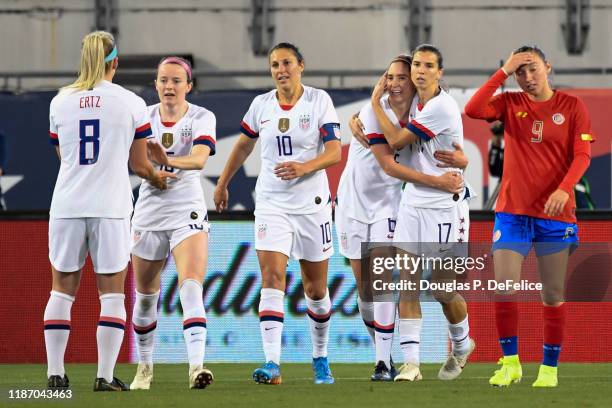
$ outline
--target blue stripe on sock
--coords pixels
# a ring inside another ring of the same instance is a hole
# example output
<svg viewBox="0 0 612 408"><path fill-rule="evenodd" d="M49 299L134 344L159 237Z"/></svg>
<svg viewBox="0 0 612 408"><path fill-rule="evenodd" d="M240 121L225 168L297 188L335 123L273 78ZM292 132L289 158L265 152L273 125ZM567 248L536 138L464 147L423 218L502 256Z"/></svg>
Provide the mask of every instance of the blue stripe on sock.
<svg viewBox="0 0 612 408"><path fill-rule="evenodd" d="M499 341L501 347L503 352L504 356L513 355L517 355L518 353L518 337L516 336L511 336L513 337L500 338Z"/></svg>
<svg viewBox="0 0 612 408"><path fill-rule="evenodd" d="M553 367L557 367L561 349L561 345L544 344L543 349L543 365Z"/></svg>

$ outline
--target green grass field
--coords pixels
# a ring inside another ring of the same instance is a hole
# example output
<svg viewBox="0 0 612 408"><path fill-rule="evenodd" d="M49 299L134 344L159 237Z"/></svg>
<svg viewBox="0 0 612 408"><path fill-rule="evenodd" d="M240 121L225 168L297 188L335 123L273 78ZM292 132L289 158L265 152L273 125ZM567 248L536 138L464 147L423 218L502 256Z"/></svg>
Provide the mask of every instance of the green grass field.
<svg viewBox="0 0 612 408"><path fill-rule="evenodd" d="M0 365L0 406L67 406L93 408L102 406L125 407L288 407L292 408L335 407L368 407L373 408L392 407L483 407L492 408L511 407L515 408L530 407L612 407L612 364L563 364L560 368L560 386L555 389L533 389L531 385L537 371L537 364L523 364L524 380L508 389L500 389L489 386L487 381L496 366L492 364L470 364L459 379L452 382L442 382L436 378L439 365L422 365L423 381L415 383L372 383L369 379L373 366L363 364L333 364L332 369L337 383L333 385L313 385L310 366L305 364L283 364L283 384L279 386L257 385L249 377L256 364L212 364L208 366L215 374L215 382L206 390L188 390L186 365L156 365L154 382L150 391L137 391L125 393L92 393L95 365L75 364L66 366L74 397L70 400L9 400L9 389L43 389L46 385L44 365ZM128 384L133 377L136 366L124 364L117 368L116 375Z"/></svg>

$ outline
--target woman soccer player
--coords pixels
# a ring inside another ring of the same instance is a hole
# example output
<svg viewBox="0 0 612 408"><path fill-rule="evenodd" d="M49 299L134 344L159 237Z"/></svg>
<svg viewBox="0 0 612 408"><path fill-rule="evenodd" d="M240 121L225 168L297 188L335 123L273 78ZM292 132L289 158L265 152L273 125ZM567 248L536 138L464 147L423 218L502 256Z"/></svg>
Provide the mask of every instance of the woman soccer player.
<svg viewBox="0 0 612 408"><path fill-rule="evenodd" d="M376 365L371 380L376 381L392 381L395 375L390 358L396 311L395 302L377 298L375 303L364 284L369 279L362 279L362 258L368 256L362 253L361 246L363 242L392 243L403 181L419 182L454 193L462 188L462 178L456 176L456 172L448 172L441 176L429 176L406 167L401 167L403 174L393 173L400 179L387 175L377 162L376 153L391 155L397 161L409 166L412 149L408 148L395 152L389 146L379 125L370 102L368 102L350 124L351 129L357 136L351 140L347 163L340 180L336 210L336 225L341 254L350 259L351 265L358 287L358 306L365 325L368 329L376 348ZM391 61L385 77L387 94L381 98L380 103L386 115L397 128L406 126L416 110L415 88L410 77L411 56L400 55ZM369 145L364 146L357 140L364 135ZM384 250L378 249L372 251L379 252Z"/></svg>
<svg viewBox="0 0 612 408"><path fill-rule="evenodd" d="M411 149L410 166L415 170L430 175L442 175L445 171L437 160L441 151L448 153L456 146L464 143L461 116L457 105L453 98L440 87L440 79L443 73L443 60L441 52L432 45L424 44L416 48L412 54L411 77L416 89L417 105L414 116L406 126L401 128L396 127L385 113L380 101L385 92L386 76L382 76L372 93L371 103L374 113L386 140L393 149ZM456 191L444 191L419 182L408 182L404 190L399 208L396 228L393 240L400 249L412 255L440 256L437 250L431 254L432 247L452 251L449 255L461 255L461 251L454 246L468 241L469 231L469 210L467 200L470 196L470 190L462 186ZM438 373L440 379L451 380L459 376L475 346L469 335L469 329L466 302L459 293L438 291L432 294L440 303L447 319L452 348L447 360ZM419 364L419 350L422 321L420 303L415 296L418 292L408 294L408 299L400 297L399 312L400 317L399 324L400 344L404 357L404 363L394 381L413 381L421 379ZM394 172L405 171L406 167L396 162L393 155L388 153L382 157L376 156L386 173L398 177ZM446 271L433 269L432 280L453 279ZM412 278L418 279L419 271L410 271ZM459 178L462 168L451 168Z"/></svg>
<svg viewBox="0 0 612 408"><path fill-rule="evenodd" d="M266 363L252 374L256 383L281 384L280 366L281 338L283 325L285 278L288 258L298 259L300 263L312 339L314 380L315 384L329 384L334 382L327 359L327 350L331 304L327 286L328 258L333 254L332 237L331 199L325 169L341 160L338 119L331 99L326 92L302 84L301 79L304 68L304 59L298 48L289 43L279 43L269 53L270 70L277 89L255 97L241 124L242 135L234 147L216 187L214 198L217 210L222 211L227 207L228 199L227 187L231 179L252 151L257 140L261 139L261 152L262 166L256 187L255 230L255 245L262 275L262 287L259 308L260 326Z"/></svg>
<svg viewBox="0 0 612 408"><path fill-rule="evenodd" d="M124 303L124 283L129 257L129 218L132 212L132 200L127 163L140 176L149 180L155 189L166 189L165 177L173 176L165 172L156 172L147 157L147 137L151 132L145 101L133 93L112 83L118 64L117 50L113 36L107 32L97 31L85 36L82 46L79 76L74 83L61 89L50 104L50 136L60 158L61 164L51 203L49 227L49 255L52 267L53 284L51 294L44 313L45 340L48 365L48 387L63 388L70 386L63 362L70 331L70 312L77 292L86 255L90 253L96 275L101 307L97 331L98 369L93 391L117 391L128 390L124 383L112 375L124 334L126 314ZM167 164L167 158L159 148L152 146L160 163Z"/></svg>
<svg viewBox="0 0 612 408"><path fill-rule="evenodd" d="M565 276L570 249L578 241L573 187L589 166L591 150L590 144L593 140L589 115L582 101L561 91L552 89L548 81L548 75L552 68L541 49L534 46L523 46L512 53L506 62L474 95L465 107L466 114L472 118L503 121L505 128L505 156L501 188L497 203L493 239L494 269L496 281L503 282L507 280L520 281L522 262L535 242L538 269L542 282L544 341L544 359L533 387L554 387L558 384L557 367L563 336L566 312L563 302ZM502 366L489 380L491 385L506 386L521 380L522 372L518 356L518 305L513 299L514 291L499 291L500 301L495 303L496 324L503 353ZM492 94L513 74L523 92L505 92L496 96Z"/></svg>
<svg viewBox="0 0 612 408"><path fill-rule="evenodd" d="M209 229L206 206L200 181L200 174L209 156L215 154L216 126L215 114L204 108L186 102L186 95L192 88L192 71L188 61L178 57L166 57L159 62L155 83L160 102L149 107L149 116L155 141L162 145L168 157L166 169L177 176L177 180L170 182L166 191L159 191L146 181L142 183L132 222L132 260L136 281L136 299L132 318L138 346L139 364L131 389L149 389L153 376L153 360L154 336L157 320L157 306L160 290L160 275L169 253L173 254L178 274L179 295L183 313L183 335L186 343L189 366L189 388L204 388L213 381L213 373L203 366L207 328L207 323L202 294L208 256L208 235Z"/></svg>

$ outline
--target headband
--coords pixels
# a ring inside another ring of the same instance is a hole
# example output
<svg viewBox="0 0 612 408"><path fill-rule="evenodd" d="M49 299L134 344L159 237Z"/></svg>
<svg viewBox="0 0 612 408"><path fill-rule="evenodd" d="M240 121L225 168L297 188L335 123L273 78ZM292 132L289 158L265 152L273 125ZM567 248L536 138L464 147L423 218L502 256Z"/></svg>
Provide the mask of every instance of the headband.
<svg viewBox="0 0 612 408"><path fill-rule="evenodd" d="M107 63L111 61L115 58L117 57L117 50L116 46L114 46L112 51L104 58L104 62Z"/></svg>
<svg viewBox="0 0 612 408"><path fill-rule="evenodd" d="M170 63L176 64L181 66L186 72L189 80L190 82L192 79L192 71L188 64L183 60L181 58L175 57L168 57L163 60L160 64L160 66L163 65Z"/></svg>

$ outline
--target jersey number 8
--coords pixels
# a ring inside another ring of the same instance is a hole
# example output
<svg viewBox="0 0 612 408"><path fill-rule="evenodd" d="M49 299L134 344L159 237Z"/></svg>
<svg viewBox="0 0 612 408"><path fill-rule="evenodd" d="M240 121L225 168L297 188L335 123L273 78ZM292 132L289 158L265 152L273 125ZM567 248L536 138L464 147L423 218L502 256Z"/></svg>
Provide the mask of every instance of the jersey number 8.
<svg viewBox="0 0 612 408"><path fill-rule="evenodd" d="M99 146L100 124L99 119L93 119L89 120L79 120L79 137L80 141L79 150L79 161L80 165L88 165L95 164L97 161L99 153ZM92 149L87 149L89 144Z"/></svg>

